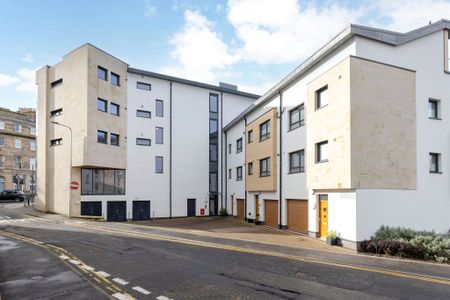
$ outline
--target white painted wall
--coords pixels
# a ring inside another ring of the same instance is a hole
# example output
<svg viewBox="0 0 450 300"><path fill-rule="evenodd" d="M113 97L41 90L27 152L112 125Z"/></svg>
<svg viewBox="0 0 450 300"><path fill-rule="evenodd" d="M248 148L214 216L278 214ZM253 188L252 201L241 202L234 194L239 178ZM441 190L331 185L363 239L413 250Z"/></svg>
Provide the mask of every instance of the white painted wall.
<svg viewBox="0 0 450 300"><path fill-rule="evenodd" d="M343 240L354 241L356 240L356 222L357 218L356 203L356 193L329 193L328 196L328 230L338 232L340 236Z"/></svg>

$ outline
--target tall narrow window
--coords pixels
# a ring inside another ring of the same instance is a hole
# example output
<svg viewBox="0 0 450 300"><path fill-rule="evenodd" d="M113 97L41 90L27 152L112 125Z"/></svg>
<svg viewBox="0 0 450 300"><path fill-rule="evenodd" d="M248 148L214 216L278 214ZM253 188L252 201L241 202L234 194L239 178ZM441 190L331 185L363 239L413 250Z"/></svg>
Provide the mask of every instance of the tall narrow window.
<svg viewBox="0 0 450 300"><path fill-rule="evenodd" d="M107 69L106 69L102 67L98 66L97 73L98 78L103 80L107 81L108 77L107 79L107 73L108 73Z"/></svg>
<svg viewBox="0 0 450 300"><path fill-rule="evenodd" d="M35 137L36 133L36 128L34 127L30 127L30 135L34 135Z"/></svg>
<svg viewBox="0 0 450 300"><path fill-rule="evenodd" d="M119 146L119 135L117 134L111 133L110 136L110 144L114 146Z"/></svg>
<svg viewBox="0 0 450 300"><path fill-rule="evenodd" d="M231 154L232 152L232 144L229 144L228 147L228 153Z"/></svg>
<svg viewBox="0 0 450 300"><path fill-rule="evenodd" d="M0 158L0 168L4 168L5 166L6 157L3 155L1 155Z"/></svg>
<svg viewBox="0 0 450 300"><path fill-rule="evenodd" d="M120 107L119 105L114 103L110 103L110 112L112 115L119 116L120 114Z"/></svg>
<svg viewBox="0 0 450 300"><path fill-rule="evenodd" d="M4 121L0 121L0 129L3 130L5 129L5 122Z"/></svg>
<svg viewBox="0 0 450 300"><path fill-rule="evenodd" d="M249 162L247 167L248 171L248 175L253 175L253 162Z"/></svg>
<svg viewBox="0 0 450 300"><path fill-rule="evenodd" d="M228 178L231 179L232 179L232 169L228 169Z"/></svg>
<svg viewBox="0 0 450 300"><path fill-rule="evenodd" d="M237 153L242 152L242 145L243 147L242 142L242 138L239 138L236 142L236 151Z"/></svg>
<svg viewBox="0 0 450 300"><path fill-rule="evenodd" d="M155 173L163 173L163 157L161 156L156 156L155 159Z"/></svg>
<svg viewBox="0 0 450 300"><path fill-rule="evenodd" d="M218 145L216 144L210 144L210 162L217 162L218 160Z"/></svg>
<svg viewBox="0 0 450 300"><path fill-rule="evenodd" d="M32 151L36 151L36 142L34 141L30 141L30 150Z"/></svg>
<svg viewBox="0 0 450 300"><path fill-rule="evenodd" d="M16 156L15 163L15 168L20 170L23 169L23 164L22 157L20 156Z"/></svg>
<svg viewBox="0 0 450 300"><path fill-rule="evenodd" d="M253 130L249 130L248 133L248 143L252 143L254 139L253 132Z"/></svg>
<svg viewBox="0 0 450 300"><path fill-rule="evenodd" d="M265 177L270 176L270 158L260 159L260 177Z"/></svg>
<svg viewBox="0 0 450 300"><path fill-rule="evenodd" d="M215 172L211 172L210 175L209 188L210 192L217 192L217 186L218 182L217 173Z"/></svg>
<svg viewBox="0 0 450 300"><path fill-rule="evenodd" d="M116 86L120 86L120 77L119 75L112 72L111 73L111 83Z"/></svg>
<svg viewBox="0 0 450 300"><path fill-rule="evenodd" d="M433 99L429 99L428 108L428 115L430 119L440 119L440 100Z"/></svg>
<svg viewBox="0 0 450 300"><path fill-rule="evenodd" d="M155 103L155 115L158 117L163 117L164 115L164 104L163 100L156 100Z"/></svg>
<svg viewBox="0 0 450 300"><path fill-rule="evenodd" d="M429 153L430 163L430 173L441 173L441 154L439 153Z"/></svg>
<svg viewBox="0 0 450 300"><path fill-rule="evenodd" d="M315 92L315 108L316 110L328 105L328 85L325 86Z"/></svg>
<svg viewBox="0 0 450 300"><path fill-rule="evenodd" d="M304 125L304 106L303 104L293 109L289 112L289 130L292 130L300 127Z"/></svg>
<svg viewBox="0 0 450 300"><path fill-rule="evenodd" d="M324 141L316 144L316 163L327 162L328 160L328 141Z"/></svg>
<svg viewBox="0 0 450 300"><path fill-rule="evenodd" d="M240 166L236 168L236 179L237 181L241 181L242 179L242 166Z"/></svg>
<svg viewBox="0 0 450 300"><path fill-rule="evenodd" d="M22 125L20 123L16 123L15 126L15 132L22 132Z"/></svg>
<svg viewBox="0 0 450 300"><path fill-rule="evenodd" d="M107 101L103 99L99 98L97 100L97 109L98 111L107 112Z"/></svg>
<svg viewBox="0 0 450 300"><path fill-rule="evenodd" d="M18 149L22 149L22 140L20 139L15 139L15 148Z"/></svg>
<svg viewBox="0 0 450 300"><path fill-rule="evenodd" d="M97 132L97 141L98 143L107 144L107 132L99 130Z"/></svg>
<svg viewBox="0 0 450 300"><path fill-rule="evenodd" d="M4 146L5 144L5 138L4 137L0 137L0 146Z"/></svg>
<svg viewBox="0 0 450 300"><path fill-rule="evenodd" d="M266 140L266 139L270 138L270 120L268 120L260 125L260 141Z"/></svg>
<svg viewBox="0 0 450 300"><path fill-rule="evenodd" d="M156 127L155 132L155 143L158 144L163 144L163 128L161 127Z"/></svg>

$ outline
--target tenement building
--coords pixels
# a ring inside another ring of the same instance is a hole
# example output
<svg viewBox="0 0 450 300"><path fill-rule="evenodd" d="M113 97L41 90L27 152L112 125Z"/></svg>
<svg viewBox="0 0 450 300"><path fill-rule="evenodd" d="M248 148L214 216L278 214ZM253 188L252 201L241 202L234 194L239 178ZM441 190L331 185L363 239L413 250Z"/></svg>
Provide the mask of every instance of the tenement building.
<svg viewBox="0 0 450 300"><path fill-rule="evenodd" d="M220 207L224 207L222 188L224 181L220 162L224 156L222 150L223 140L221 134L223 127L254 102L259 96L239 91L236 86L222 83L216 86L132 68L128 64L89 44L85 44L64 56L62 61L52 66L46 66L37 71L36 80L38 87L38 172L36 209L72 216L97 216L111 221L134 220L144 220L149 218L217 215Z"/></svg>
<svg viewBox="0 0 450 300"><path fill-rule="evenodd" d="M16 112L4 108L0 108L0 192L7 190L20 190L26 192L33 192L35 187L36 177L36 131L35 120L36 113L35 109L27 108L21 108Z"/></svg>
<svg viewBox="0 0 450 300"><path fill-rule="evenodd" d="M443 20L404 34L356 25L352 25L330 41L232 121L224 127L226 154L222 175L227 178L224 194L226 208L240 219L323 238L331 231L338 232L346 246L355 246L358 242L369 238L381 225L400 226L446 233L450 230L450 168L450 90L449 37L450 21Z"/></svg>

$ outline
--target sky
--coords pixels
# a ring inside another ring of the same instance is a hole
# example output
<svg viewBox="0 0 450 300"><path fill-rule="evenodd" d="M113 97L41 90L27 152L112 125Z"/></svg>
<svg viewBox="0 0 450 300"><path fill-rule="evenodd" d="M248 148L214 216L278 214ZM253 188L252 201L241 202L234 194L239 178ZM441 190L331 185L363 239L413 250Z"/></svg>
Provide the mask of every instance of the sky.
<svg viewBox="0 0 450 300"><path fill-rule="evenodd" d="M19 107L36 107L37 89L34 78L36 70L45 65L53 65L60 61L63 55L83 44L88 42L125 61L133 67L213 84L220 81L239 85L239 90L263 94L333 37L352 23L401 32L406 32L442 19L450 19L450 0L338 0L334 1L326 0L307 1L303 0L233 0L223 1L193 0L34 0L0 0L0 106L15 110Z"/></svg>

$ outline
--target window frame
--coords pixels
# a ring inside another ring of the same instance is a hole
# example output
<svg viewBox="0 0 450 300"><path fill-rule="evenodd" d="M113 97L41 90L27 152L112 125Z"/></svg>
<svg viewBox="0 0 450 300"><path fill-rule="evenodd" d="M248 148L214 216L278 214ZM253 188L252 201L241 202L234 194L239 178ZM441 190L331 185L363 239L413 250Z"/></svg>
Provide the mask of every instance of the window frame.
<svg viewBox="0 0 450 300"><path fill-rule="evenodd" d="M108 81L108 71L107 69L100 66L97 66L97 78L105 81ZM100 77L99 75L99 71L101 71L105 73L105 78Z"/></svg>
<svg viewBox="0 0 450 300"><path fill-rule="evenodd" d="M247 134L247 143L249 144L253 142L254 140L254 134L253 129L251 130L249 130Z"/></svg>
<svg viewBox="0 0 450 300"><path fill-rule="evenodd" d="M97 111L103 112L106 113L108 112L108 101L102 98L99 98L98 96L97 101ZM99 103L103 103L105 108L105 110L100 109L99 107Z"/></svg>
<svg viewBox="0 0 450 300"><path fill-rule="evenodd" d="M160 144L160 145L164 144L164 128L162 127L156 126L155 129L155 144ZM158 130L161 130L161 141L158 140Z"/></svg>
<svg viewBox="0 0 450 300"><path fill-rule="evenodd" d="M429 172L432 174L442 174L442 164L441 160L442 158L442 154L440 153L434 152L430 152L429 155L429 160L430 158L429 165ZM431 169L432 163L432 157L435 157L436 159L436 169L434 170Z"/></svg>
<svg viewBox="0 0 450 300"><path fill-rule="evenodd" d="M315 163L324 163L329 162L329 152L326 159L322 159L321 146L326 144L327 146L328 147L329 147L329 143L328 140L327 140L315 144L315 151L316 149L315 158ZM329 149L330 148L326 149L329 150Z"/></svg>
<svg viewBox="0 0 450 300"><path fill-rule="evenodd" d="M304 111L305 113L304 107L304 103L301 104L294 108L289 111L289 131L292 131L296 129L304 126L305 124ZM299 120L296 122L292 123L292 115L294 112L298 112L299 116ZM303 118L302 120L302 115L301 113L303 110Z"/></svg>
<svg viewBox="0 0 450 300"><path fill-rule="evenodd" d="M58 139L54 139L50 140L50 147L58 146L62 145L62 140L64 139L60 138L56 138Z"/></svg>
<svg viewBox="0 0 450 300"><path fill-rule="evenodd" d="M327 91L328 94L329 90L328 84L315 91L315 111L316 111L329 105L329 99L327 99L327 103L324 105L322 104L321 95L324 91Z"/></svg>
<svg viewBox="0 0 450 300"><path fill-rule="evenodd" d="M248 162L247 167L247 175L250 176L254 174L253 169L253 162Z"/></svg>
<svg viewBox="0 0 450 300"><path fill-rule="evenodd" d="M112 102L110 102L110 108L109 110L111 115L118 116L120 116L120 105ZM115 107L117 109L117 113L114 113L112 108Z"/></svg>
<svg viewBox="0 0 450 300"><path fill-rule="evenodd" d="M210 143L209 145L210 149L209 154L209 162L218 162L218 154L219 148L217 143ZM212 146L215 146L216 149L215 154L216 154L214 158L212 154L214 152L211 149Z"/></svg>
<svg viewBox="0 0 450 300"><path fill-rule="evenodd" d="M156 99L155 102L155 116L158 117L164 117L164 101L159 99ZM160 103L161 111L161 116L158 112L158 103Z"/></svg>
<svg viewBox="0 0 450 300"><path fill-rule="evenodd" d="M164 172L164 157L162 156L155 156L155 174L163 174ZM162 160L161 161L161 170L158 170L158 159Z"/></svg>
<svg viewBox="0 0 450 300"><path fill-rule="evenodd" d="M259 163L260 165L260 177L269 177L271 176L270 163L270 157L265 157L267 158L260 159ZM266 161L266 170L264 170L263 166Z"/></svg>
<svg viewBox="0 0 450 300"><path fill-rule="evenodd" d="M295 151L291 152L290 152L288 157L289 159L289 170L288 174L293 174L304 173L305 171L305 150L303 149ZM293 155L297 154L297 152L299 156L298 161L299 159L299 163L298 167L293 167L292 164L293 160L292 159ZM302 157L303 155L303 159L302 161ZM303 166L302 164L303 161Z"/></svg>
<svg viewBox="0 0 450 300"><path fill-rule="evenodd" d="M152 89L152 85L148 83L142 82L137 81L136 84L136 88L141 90L148 91L150 92ZM143 87L148 87L146 88Z"/></svg>
<svg viewBox="0 0 450 300"><path fill-rule="evenodd" d="M232 169L230 169L232 168L228 169L228 179L232 179Z"/></svg>
<svg viewBox="0 0 450 300"><path fill-rule="evenodd" d="M92 168L81 168L80 190L80 194L83 195L126 195L126 170L124 169L112 169ZM110 171L114 171L114 179L113 177L114 184L113 188L114 192L112 193L105 193L105 170ZM94 190L94 170L96 170L103 171L101 176L103 177L102 180L102 193L95 193ZM85 183L83 179L83 172L86 171L90 171L91 177L91 193L87 193L83 192ZM123 188L123 193L117 193L118 188L120 188L118 181L119 172L123 172L124 177L123 180L124 185Z"/></svg>
<svg viewBox="0 0 450 300"><path fill-rule="evenodd" d="M52 110L50 113L50 118L55 117L62 115L63 111L63 108L59 108L59 109Z"/></svg>
<svg viewBox="0 0 450 300"><path fill-rule="evenodd" d="M264 122L259 125L259 131L260 142L264 141L270 138L271 137L270 126L270 119ZM262 128L265 127L267 127L266 132L267 133L263 134Z"/></svg>
<svg viewBox="0 0 450 300"><path fill-rule="evenodd" d="M136 145L141 146L151 146L151 139L143 138L136 138ZM140 141L148 141L148 144L144 144L137 142Z"/></svg>
<svg viewBox="0 0 450 300"><path fill-rule="evenodd" d="M243 179L243 168L242 166L238 166L237 168L236 166L236 181L242 181Z"/></svg>
<svg viewBox="0 0 450 300"><path fill-rule="evenodd" d="M111 72L110 77L111 77L111 81L110 81L112 85L117 86L119 87L120 85L120 75L117 74L113 72ZM113 82L113 78L117 78L117 83L115 83Z"/></svg>
<svg viewBox="0 0 450 300"><path fill-rule="evenodd" d="M243 151L243 140L244 139L240 138L236 140L236 153L239 153Z"/></svg>
<svg viewBox="0 0 450 300"><path fill-rule="evenodd" d="M61 78L59 79L54 81L50 83L50 88L52 89L58 86L63 84L63 79Z"/></svg>
<svg viewBox="0 0 450 300"><path fill-rule="evenodd" d="M108 144L108 132L101 130L97 130L97 143L102 144ZM104 134L104 142L100 141L99 138L99 134Z"/></svg>
<svg viewBox="0 0 450 300"><path fill-rule="evenodd" d="M136 117L143 118L151 119L151 111L141 110L137 109L139 110L136 110ZM139 115L139 113L148 113L148 117L146 116Z"/></svg>
<svg viewBox="0 0 450 300"><path fill-rule="evenodd" d="M109 137L110 145L115 146L120 146L120 136L119 134L111 133L110 132ZM113 140L112 139L114 135L117 139L117 143L113 143Z"/></svg>
<svg viewBox="0 0 450 300"><path fill-rule="evenodd" d="M429 98L428 105L428 118L432 120L442 120L441 117L441 100L433 98ZM435 116L431 116L430 113L430 106L433 102L435 106Z"/></svg>

